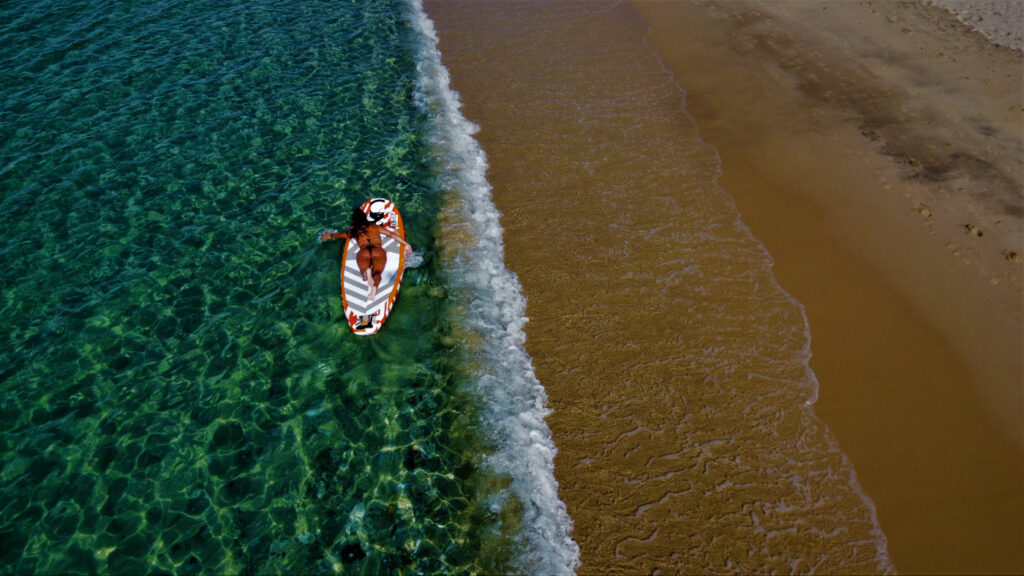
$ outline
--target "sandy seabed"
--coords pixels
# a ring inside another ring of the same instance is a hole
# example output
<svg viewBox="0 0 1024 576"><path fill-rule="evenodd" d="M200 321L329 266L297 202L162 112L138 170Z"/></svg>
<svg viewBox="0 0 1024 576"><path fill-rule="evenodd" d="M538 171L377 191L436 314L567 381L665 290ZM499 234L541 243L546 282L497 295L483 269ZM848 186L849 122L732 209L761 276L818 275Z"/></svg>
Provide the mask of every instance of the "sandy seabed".
<svg viewBox="0 0 1024 576"><path fill-rule="evenodd" d="M815 412L830 429L875 508L895 569L908 573L1024 573L1024 435L1022 393L1024 246L1024 107L1022 53L994 44L940 7L914 2L634 2L630 5L651 29L646 37L685 95L685 111L721 161L720 187L734 199L742 219L771 255L775 280L805 308L812 338L810 365L821 384ZM583 553L583 572L619 571L641 557L645 569L677 571L686 552L658 543L687 541L643 529L599 509L623 500L607 469L632 466L636 455L674 449L629 433L603 448L602 461L585 456L587 433L579 434L581 394L601 394L598 380L618 362L634 362L665 343L652 341L619 355L590 360L579 357L584 347L560 342L565 302L593 300L593 310L604 310L601 293L566 294L565 271L537 262L542 249L571 246L579 228L536 225L537 214L520 196L515 201L502 192L523 189L522 179L552 175L528 173L511 156L527 156L526 148L498 130L516 112L490 105L501 84L454 68L452 86L462 94L469 119L480 124L497 205L504 213L508 265L520 276L528 302L527 345L555 412L549 419L560 453L555 468ZM474 66L508 73L497 51L479 52L456 30L482 26L449 2L427 3L439 27L442 53L488 61ZM596 317L573 326L574 339L601 339L611 323ZM514 20L520 3L506 1L487 14ZM510 90L534 79L502 77ZM742 554L726 542L720 554ZM575 203L586 204L587 193L578 191ZM596 5L623 10L621 2ZM601 440L598 426L589 441Z"/></svg>

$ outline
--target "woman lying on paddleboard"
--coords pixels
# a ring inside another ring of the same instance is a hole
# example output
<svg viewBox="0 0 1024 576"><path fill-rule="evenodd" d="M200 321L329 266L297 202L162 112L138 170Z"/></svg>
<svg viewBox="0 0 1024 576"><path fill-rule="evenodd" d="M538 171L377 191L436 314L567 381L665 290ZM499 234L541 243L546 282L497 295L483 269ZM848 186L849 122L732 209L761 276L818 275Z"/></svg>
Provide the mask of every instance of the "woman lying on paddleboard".
<svg viewBox="0 0 1024 576"><path fill-rule="evenodd" d="M374 223L369 218L358 206L353 212L350 227L346 232L327 231L320 236L321 241L350 238L355 239L360 249L357 255L357 264L364 280L371 286L368 301L373 301L381 279L381 274L385 267L387 255L382 246L381 234L394 238L405 247L407 257L413 253L411 245L394 232Z"/></svg>

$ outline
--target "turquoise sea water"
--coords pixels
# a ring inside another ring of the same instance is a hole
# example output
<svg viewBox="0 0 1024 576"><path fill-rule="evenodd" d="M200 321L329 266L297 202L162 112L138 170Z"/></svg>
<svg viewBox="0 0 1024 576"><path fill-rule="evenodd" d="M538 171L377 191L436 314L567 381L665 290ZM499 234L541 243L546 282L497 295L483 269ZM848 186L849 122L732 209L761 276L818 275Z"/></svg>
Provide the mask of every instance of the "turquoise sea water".
<svg viewBox="0 0 1024 576"><path fill-rule="evenodd" d="M550 484L550 442L506 426L505 413L517 414L543 436L543 395L521 350L518 286L501 266L500 235L488 254L488 242L446 240L464 219L447 215L452 206L487 205L487 188L478 181L471 201L457 162L474 160L473 150L447 150L440 120L452 114L452 103L419 7L404 1L315 2L19 1L0 3L0 393L0 565L5 573L415 573L517 570L576 563L566 516ZM407 271L400 298L382 334L364 339L351 336L340 312L338 246L316 244L319 229L344 226L351 207L374 195L392 198L403 211L409 239L425 262ZM568 553L547 551L540 532ZM519 350L508 363L507 336ZM456 127L466 140L473 127ZM472 266L486 260L484 276Z"/></svg>

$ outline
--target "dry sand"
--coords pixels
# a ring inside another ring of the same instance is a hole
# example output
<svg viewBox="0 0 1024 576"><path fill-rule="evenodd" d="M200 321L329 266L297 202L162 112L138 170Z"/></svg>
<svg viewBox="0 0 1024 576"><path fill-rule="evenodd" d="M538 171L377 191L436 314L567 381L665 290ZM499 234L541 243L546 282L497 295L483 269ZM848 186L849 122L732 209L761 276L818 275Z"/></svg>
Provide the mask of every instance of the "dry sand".
<svg viewBox="0 0 1024 576"><path fill-rule="evenodd" d="M1022 219L1022 74L1020 53L993 46L942 9L911 2L672 3L640 1L633 4L652 27L649 37L686 95L686 111L722 161L721 187L735 199L743 220L773 256L777 282L805 306L813 339L811 364L821 384L816 411L834 433L875 505L896 569L910 573L1024 573L1024 428L1022 424ZM707 504L697 499L660 513L652 532L627 513L640 484L621 485L645 454L678 450L681 436L617 431L617 425L652 417L644 413L673 395L618 399L599 384L641 354L674 345L631 334L628 348L599 357L580 355L618 323L599 290L568 281L551 249L562 246L562 260L585 258L600 236L575 245L569 231L536 226L546 194L524 182L541 179L575 191L574 203L587 203L585 179L553 172L531 173L520 157L537 154L522 137L507 134L529 120L501 90L516 91L543 77L508 77L494 45L473 63L474 46L459 45L459 26L476 26L448 3L430 3L428 9L439 25L442 54L463 53L461 66L453 67L453 86L462 94L468 118L482 126L480 139L489 155L496 203L504 213L508 265L520 276L528 301L527 345L555 412L548 420L560 450L555 470L575 525L586 574L633 569L677 571L688 553L679 543L707 546L697 535L665 533L690 527L685 516ZM656 381L678 377L669 357L649 378L651 394L665 394ZM745 543L712 541L709 558L743 555ZM573 315L564 307L587 301L595 303ZM514 41L514 24L493 26ZM710 531L729 530L717 516ZM505 3L493 12L515 11L515 3Z"/></svg>
<svg viewBox="0 0 1024 576"><path fill-rule="evenodd" d="M635 3L653 27L651 37L687 94L687 110L695 117L704 139L718 150L723 162L722 186L736 198L744 220L773 255L778 281L806 306L813 339L812 365L822 385L816 409L834 432L876 506L897 569L913 573L1024 572L1024 413L1022 409L1022 264L1022 164L1024 160L1024 74L1020 52L995 47L939 9L912 2Z"/></svg>

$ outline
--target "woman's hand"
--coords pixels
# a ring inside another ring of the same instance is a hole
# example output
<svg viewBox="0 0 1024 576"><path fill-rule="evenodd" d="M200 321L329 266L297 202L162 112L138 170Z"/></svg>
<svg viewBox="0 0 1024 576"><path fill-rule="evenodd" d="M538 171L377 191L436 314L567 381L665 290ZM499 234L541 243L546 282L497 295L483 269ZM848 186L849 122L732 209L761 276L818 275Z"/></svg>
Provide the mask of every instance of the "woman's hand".
<svg viewBox="0 0 1024 576"><path fill-rule="evenodd" d="M336 234L338 234L338 231L334 229L329 228L322 231L319 237L319 242L322 243L326 241L334 239Z"/></svg>

